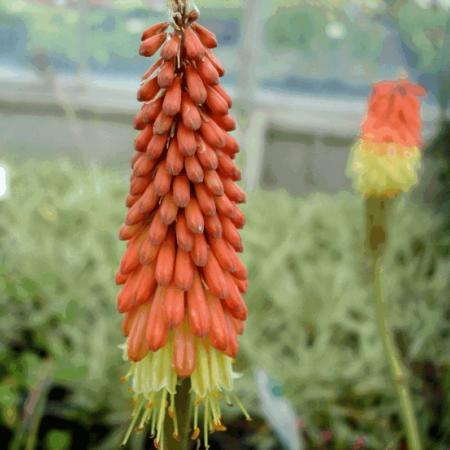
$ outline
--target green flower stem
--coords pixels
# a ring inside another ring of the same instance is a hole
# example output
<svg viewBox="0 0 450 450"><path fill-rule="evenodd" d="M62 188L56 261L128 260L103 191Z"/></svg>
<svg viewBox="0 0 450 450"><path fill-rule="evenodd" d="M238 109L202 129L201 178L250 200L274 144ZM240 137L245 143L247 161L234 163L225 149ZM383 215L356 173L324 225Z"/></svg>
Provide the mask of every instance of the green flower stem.
<svg viewBox="0 0 450 450"><path fill-rule="evenodd" d="M178 387L175 397L175 409L177 416L179 435L179 440L175 440L173 437L174 429L173 421L166 418L164 428L164 441L166 444L168 449L173 450L188 450L189 446L190 436L189 437L192 408L191 402L190 387L191 387L189 379L184 379Z"/></svg>
<svg viewBox="0 0 450 450"><path fill-rule="evenodd" d="M395 388L399 403L400 411L406 434L409 450L422 450L415 414L405 369L402 362L392 334L389 328L387 319L386 304L383 287L383 256L387 235L387 215L388 201L382 198L369 198L366 204L367 232L368 244L372 258L372 270L375 301L377 327L383 346L385 355L389 366L391 378Z"/></svg>

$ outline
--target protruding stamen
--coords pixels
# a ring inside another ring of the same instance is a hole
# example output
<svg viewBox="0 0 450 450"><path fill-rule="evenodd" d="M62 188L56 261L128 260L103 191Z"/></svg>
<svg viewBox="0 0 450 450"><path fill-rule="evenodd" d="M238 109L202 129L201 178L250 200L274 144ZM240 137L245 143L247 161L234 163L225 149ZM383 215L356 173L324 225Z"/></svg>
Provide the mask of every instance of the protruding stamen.
<svg viewBox="0 0 450 450"><path fill-rule="evenodd" d="M225 398L226 404L230 407L234 406L233 405L233 402L232 402L228 393L225 393Z"/></svg>
<svg viewBox="0 0 450 450"><path fill-rule="evenodd" d="M204 429L203 431L204 439L204 446L206 450L209 449L209 430L210 426L209 421L210 421L209 410L209 403L207 398L204 405L204 421L203 425Z"/></svg>
<svg viewBox="0 0 450 450"><path fill-rule="evenodd" d="M220 422L220 407L216 398L213 397L215 396L211 396L208 400L209 400L211 408L211 410L213 418L213 427L215 422Z"/></svg>
<svg viewBox="0 0 450 450"><path fill-rule="evenodd" d="M178 423L176 411L175 406L175 393L171 393L170 396L170 406L168 410L168 414L171 419L173 420L174 430L173 435L174 439L178 441L180 439L179 434Z"/></svg>
<svg viewBox="0 0 450 450"><path fill-rule="evenodd" d="M199 438L200 434L200 430L197 426L193 431L191 435L191 439L193 440L197 440Z"/></svg>
<svg viewBox="0 0 450 450"><path fill-rule="evenodd" d="M198 425L199 404L199 403L196 398L194 409L194 413L193 428L194 430L192 435L195 436L197 429L198 431L197 437L192 437L193 440L197 439L200 432Z"/></svg>
<svg viewBox="0 0 450 450"><path fill-rule="evenodd" d="M231 394L233 399L240 409L244 415L247 421L252 421L252 419L251 417L240 400L239 399L235 394Z"/></svg>
<svg viewBox="0 0 450 450"><path fill-rule="evenodd" d="M153 437L155 436L157 417L157 408L152 408L151 423L151 437Z"/></svg>
<svg viewBox="0 0 450 450"><path fill-rule="evenodd" d="M139 424L137 431L144 431L145 427L145 424L149 422L148 421L152 413L151 408L148 408L146 404L146 407Z"/></svg>
<svg viewBox="0 0 450 450"><path fill-rule="evenodd" d="M166 410L166 401L167 391L163 389L161 396L161 400L159 412L158 421L156 429L157 429L157 434L156 439L159 443L160 442L161 436L163 429Z"/></svg>
<svg viewBox="0 0 450 450"><path fill-rule="evenodd" d="M142 400L135 408L132 414L132 419L121 445L123 447L125 447L127 443L139 417L141 411L144 405L144 400Z"/></svg>
<svg viewBox="0 0 450 450"><path fill-rule="evenodd" d="M172 434L173 439L178 442L182 441L181 440L180 435L176 432L174 431Z"/></svg>
<svg viewBox="0 0 450 450"><path fill-rule="evenodd" d="M222 432L227 430L227 429L220 421L218 422L214 422L213 425L215 431L217 431Z"/></svg>

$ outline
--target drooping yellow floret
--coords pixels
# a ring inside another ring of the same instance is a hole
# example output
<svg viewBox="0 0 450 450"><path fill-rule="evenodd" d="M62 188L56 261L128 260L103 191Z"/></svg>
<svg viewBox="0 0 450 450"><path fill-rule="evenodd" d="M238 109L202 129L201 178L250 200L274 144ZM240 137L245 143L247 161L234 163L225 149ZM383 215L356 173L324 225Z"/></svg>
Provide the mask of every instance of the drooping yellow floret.
<svg viewBox="0 0 450 450"><path fill-rule="evenodd" d="M348 169L350 177L354 179L355 187L359 193L365 196L381 196L392 197L401 192L408 192L418 181L418 177L417 173L420 167L421 157L419 148L415 146L407 147L394 143L384 143L376 142L365 139L360 139L353 147Z"/></svg>
<svg viewBox="0 0 450 450"><path fill-rule="evenodd" d="M150 352L140 361L131 363L130 370L123 380L129 380L135 401L135 406L132 416L132 422L123 442L124 446L133 430L141 431L149 423L155 446L161 450L169 448L164 441L164 425L167 415L172 419L174 426L174 439L179 439L175 397L180 380L173 367L171 359L174 339L170 338L166 346L156 352ZM196 339L195 343L197 358L196 368L190 377L191 385L190 394L193 400L193 418L191 439L198 440L200 436L199 417L202 412L204 448L208 448L208 433L215 431L222 431L226 429L222 423L221 407L223 402L237 404L247 418L251 419L237 397L232 393L233 387L233 380L236 376L232 369L233 359L212 347L205 339ZM127 345L124 345L124 358L127 359Z"/></svg>

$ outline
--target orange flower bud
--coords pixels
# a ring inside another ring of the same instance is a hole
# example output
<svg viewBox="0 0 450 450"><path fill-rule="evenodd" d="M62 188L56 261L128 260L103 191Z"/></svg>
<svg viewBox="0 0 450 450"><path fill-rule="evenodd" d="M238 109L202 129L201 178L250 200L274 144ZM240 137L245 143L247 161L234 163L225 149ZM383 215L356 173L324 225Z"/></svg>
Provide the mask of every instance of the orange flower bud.
<svg viewBox="0 0 450 450"><path fill-rule="evenodd" d="M209 293L207 297L209 310L210 320L211 324L208 336L210 340L212 345L217 349L221 351L225 351L227 347L228 339L228 331L227 324L224 313L221 303L218 298L213 295Z"/></svg>
<svg viewBox="0 0 450 450"><path fill-rule="evenodd" d="M166 293L165 304L165 313L167 321L169 327L177 327L183 321L185 312L185 295L183 290L179 289L176 285L172 283L168 288Z"/></svg>
<svg viewBox="0 0 450 450"><path fill-rule="evenodd" d="M165 135L154 134L148 145L146 150L147 154L150 158L155 160L159 158L163 152L166 145L167 139L167 135L163 134Z"/></svg>
<svg viewBox="0 0 450 450"><path fill-rule="evenodd" d="M160 214L155 214L151 223L149 230L148 235L150 242L154 245L160 245L164 240L166 236L168 230L168 226L162 222Z"/></svg>
<svg viewBox="0 0 450 450"><path fill-rule="evenodd" d="M225 194L233 201L237 203L244 203L246 200L246 196L244 191L236 184L229 178L224 178L223 177L222 182L224 189Z"/></svg>
<svg viewBox="0 0 450 450"><path fill-rule="evenodd" d="M129 240L136 236L141 230L142 232L142 224L143 223L139 222L138 223L131 225L123 224L119 232L119 239L124 240Z"/></svg>
<svg viewBox="0 0 450 450"><path fill-rule="evenodd" d="M157 94L160 89L160 88L158 84L157 78L152 78L144 81L142 85L137 94L137 97L138 101L149 101Z"/></svg>
<svg viewBox="0 0 450 450"><path fill-rule="evenodd" d="M168 28L169 24L168 22L160 22L162 23L157 23L145 29L142 35L141 40L143 41L157 34L159 34L163 32Z"/></svg>
<svg viewBox="0 0 450 450"><path fill-rule="evenodd" d="M242 242L238 231L234 224L228 217L224 216L221 219L223 234L224 238L233 246L236 251L242 251Z"/></svg>
<svg viewBox="0 0 450 450"><path fill-rule="evenodd" d="M199 105L203 104L206 100L207 96L207 92L203 82L200 76L193 66L187 66L186 69L186 80L188 92L190 96L194 103Z"/></svg>
<svg viewBox="0 0 450 450"><path fill-rule="evenodd" d="M135 140L134 147L136 151L141 152L145 152L148 145L153 135L153 130L152 126L148 125L138 134L138 135Z"/></svg>
<svg viewBox="0 0 450 450"><path fill-rule="evenodd" d="M133 195L141 195L145 190L150 183L150 181L147 177L143 177L133 176L131 180L130 189L130 194Z"/></svg>
<svg viewBox="0 0 450 450"><path fill-rule="evenodd" d="M184 38L184 44L187 56L193 59L201 59L205 56L206 50L204 46L200 40L197 34L190 28L186 28Z"/></svg>
<svg viewBox="0 0 450 450"><path fill-rule="evenodd" d="M168 193L170 194L165 195L160 208L161 220L164 224L169 225L175 221L177 216L178 211L178 207L175 202L173 198L172 194Z"/></svg>
<svg viewBox="0 0 450 450"><path fill-rule="evenodd" d="M222 299L227 298L229 294L228 290L228 286L223 271L218 262L213 252L209 249L207 263L203 269L203 273L206 281L211 292L218 297Z"/></svg>
<svg viewBox="0 0 450 450"><path fill-rule="evenodd" d="M134 302L136 286L136 280L139 272L132 272L130 276L127 279L124 285L120 291L117 298L117 307L119 312L123 313L128 311L134 306Z"/></svg>
<svg viewBox="0 0 450 450"><path fill-rule="evenodd" d="M196 195L200 208L202 212L205 216L212 216L216 214L216 209L214 199L212 195L208 190L203 183L199 183L195 185L195 191Z"/></svg>
<svg viewBox="0 0 450 450"><path fill-rule="evenodd" d="M141 79L142 79L143 83L146 80L150 79L157 71L160 67L164 61L162 58L159 58L144 74Z"/></svg>
<svg viewBox="0 0 450 450"><path fill-rule="evenodd" d="M197 184L202 182L204 178L204 172L202 167L197 157L195 155L189 156L185 158L185 169L188 179L193 183Z"/></svg>
<svg viewBox="0 0 450 450"><path fill-rule="evenodd" d="M183 168L184 162L184 158L179 151L178 144L176 139L172 139L168 149L166 163L166 169L170 174L175 176L179 174Z"/></svg>
<svg viewBox="0 0 450 450"><path fill-rule="evenodd" d="M148 175L152 172L156 165L156 161L150 158L148 155L142 154L143 157L138 160L133 166L133 172L136 176L141 177L147 177L148 179Z"/></svg>
<svg viewBox="0 0 450 450"><path fill-rule="evenodd" d="M155 270L155 266L152 262L152 264L146 265L141 266L138 275L136 279L135 302L136 305L142 304L148 302L151 298L154 292L156 287Z"/></svg>
<svg viewBox="0 0 450 450"><path fill-rule="evenodd" d="M166 319L165 321L164 306L164 299L166 290L162 287L158 287L154 295L148 319L148 324L146 330L146 339L149 349L154 352L163 347L166 343L168 336L168 332L169 328Z"/></svg>
<svg viewBox="0 0 450 450"><path fill-rule="evenodd" d="M127 345L128 351L128 356L131 361L138 361L143 358L148 351L148 345L146 341L145 334L148 323L148 319L151 307L151 303L147 303L140 306L135 319L129 333Z"/></svg>
<svg viewBox="0 0 450 450"><path fill-rule="evenodd" d="M200 267L204 267L206 265L208 257L208 246L204 234L196 234L194 240L192 252L192 257L194 262L196 266Z"/></svg>
<svg viewBox="0 0 450 450"><path fill-rule="evenodd" d="M206 216L205 219L205 227L209 238L217 239L222 237L222 229L221 222L217 215L214 215L210 216Z"/></svg>
<svg viewBox="0 0 450 450"><path fill-rule="evenodd" d="M198 62L197 65L198 72L205 84L214 85L218 84L220 80L219 74L217 70L212 63L208 58L204 58L204 59Z"/></svg>
<svg viewBox="0 0 450 450"><path fill-rule="evenodd" d="M220 174L225 177L230 177L234 181L239 181L241 178L241 173L239 169L234 162L229 156L222 152L218 152L218 169Z"/></svg>
<svg viewBox="0 0 450 450"><path fill-rule="evenodd" d="M152 100L151 102L145 104L142 109L143 119L146 123L149 123L155 120L161 110L163 103L163 102L162 98L160 98L156 100Z"/></svg>
<svg viewBox="0 0 450 450"><path fill-rule="evenodd" d="M210 324L209 309L207 304L205 292L201 282L200 277L197 271L195 271L193 281L191 288L187 293L188 316L190 327L194 335L201 337L207 336Z"/></svg>
<svg viewBox="0 0 450 450"><path fill-rule="evenodd" d="M214 238L209 240L210 246L217 260L224 271L235 272L238 268L236 264L236 258L234 250L230 248L228 243L224 240L220 238ZM220 220L217 219L219 224L220 224Z"/></svg>
<svg viewBox="0 0 450 450"><path fill-rule="evenodd" d="M225 100L229 108L233 107L232 106L232 99L230 96L223 87L219 84L214 86L213 87L213 88L216 92L218 94Z"/></svg>
<svg viewBox="0 0 450 450"><path fill-rule="evenodd" d="M172 126L173 121L173 117L165 114L164 111L161 111L154 122L153 129L154 134L159 135L163 135L169 132Z"/></svg>
<svg viewBox="0 0 450 450"><path fill-rule="evenodd" d="M176 373L181 377L187 377L191 375L195 369L196 363L194 340L192 333L187 324L183 324L176 328L174 338L174 344L173 363Z"/></svg>
<svg viewBox="0 0 450 450"><path fill-rule="evenodd" d="M170 60L176 57L177 56L180 44L180 39L178 35L174 34L175 35L171 35L170 39L166 41L161 51L161 57L166 60Z"/></svg>
<svg viewBox="0 0 450 450"><path fill-rule="evenodd" d="M238 350L238 343L237 334L233 324L233 318L227 311L225 314L225 319L227 324L228 338L227 347L225 351L226 354L234 359L236 357Z"/></svg>
<svg viewBox="0 0 450 450"><path fill-rule="evenodd" d="M217 58L213 52L209 51L207 51L207 56L217 71L220 77L224 76L225 70L222 64L218 58Z"/></svg>
<svg viewBox="0 0 450 450"><path fill-rule="evenodd" d="M220 197L224 195L224 190L222 181L220 177L216 171L214 170L208 170L210 171L206 171L204 180L207 187L211 193L215 196L216 196Z"/></svg>
<svg viewBox="0 0 450 450"><path fill-rule="evenodd" d="M132 225L142 221L145 217L145 213L141 210L141 206L143 195L140 199L138 196L129 196L127 200L127 205L128 203L130 208L127 214L126 221L126 225ZM148 187L146 192L152 188Z"/></svg>
<svg viewBox="0 0 450 450"><path fill-rule="evenodd" d="M186 128L193 130L197 130L201 127L202 119L198 110L196 106L188 95L184 94L182 99L182 103L181 110L183 123Z"/></svg>
<svg viewBox="0 0 450 450"><path fill-rule="evenodd" d="M159 73L157 78L159 87L162 88L167 88L171 86L174 80L175 76L175 63L174 59L167 61L162 65Z"/></svg>
<svg viewBox="0 0 450 450"><path fill-rule="evenodd" d="M213 115L212 118L220 127L226 131L232 131L236 129L236 122L231 115L227 114L225 115Z"/></svg>
<svg viewBox="0 0 450 450"><path fill-rule="evenodd" d="M138 53L142 56L150 57L154 55L164 42L166 38L166 34L163 32L146 38L142 42Z"/></svg>
<svg viewBox="0 0 450 450"><path fill-rule="evenodd" d="M186 175L179 175L174 178L173 187L173 194L174 200L177 206L181 208L185 208L188 204L190 199L190 187L189 180Z"/></svg>
<svg viewBox="0 0 450 450"><path fill-rule="evenodd" d="M218 158L216 152L211 149L199 136L197 140L198 143L197 156L204 169L209 170L216 170L218 167Z"/></svg>
<svg viewBox="0 0 450 450"><path fill-rule="evenodd" d="M217 40L215 35L209 30L205 27L197 23L195 23L194 25L193 23L193 28L199 37L204 46L210 49L213 48L217 47Z"/></svg>
<svg viewBox="0 0 450 450"><path fill-rule="evenodd" d="M191 198L185 210L186 223L190 231L195 234L202 234L204 229L204 220L203 215L197 201L195 197L191 197Z"/></svg>
<svg viewBox="0 0 450 450"><path fill-rule="evenodd" d="M209 117L205 116L200 131L202 136L207 144L208 144L215 149L219 149L223 148L226 144L226 133Z"/></svg>
<svg viewBox="0 0 450 450"><path fill-rule="evenodd" d="M173 82L171 86L167 91L162 104L162 108L166 115L174 116L180 112L181 106L182 91L181 90L181 78L176 77Z"/></svg>
<svg viewBox="0 0 450 450"><path fill-rule="evenodd" d="M194 273L194 266L189 252L186 252L180 249L178 249L176 257L174 279L174 283L176 287L184 291L188 291L192 285Z"/></svg>
<svg viewBox="0 0 450 450"><path fill-rule="evenodd" d="M184 122L181 122L178 126L177 132L177 136L178 146L179 150L182 155L189 156L195 154L197 147L194 131L191 129L185 126Z"/></svg>
<svg viewBox="0 0 450 450"><path fill-rule="evenodd" d="M140 249L139 256L140 263L144 265L148 265L149 264L155 260L161 246L153 244L151 240L149 239L145 239Z"/></svg>
<svg viewBox="0 0 450 450"><path fill-rule="evenodd" d="M123 285L126 281L128 279L128 275L124 274L121 273L120 270L117 270L116 272L115 279L115 283L118 285Z"/></svg>
<svg viewBox="0 0 450 450"><path fill-rule="evenodd" d="M133 271L139 267L139 254L140 248L145 237L145 232L141 232L138 236L134 237L129 243L120 263L120 270L122 274L126 274Z"/></svg>
<svg viewBox="0 0 450 450"><path fill-rule="evenodd" d="M161 163L156 172L155 177L153 181L153 186L156 193L159 197L166 195L169 191L171 187L172 177L166 169L166 163Z"/></svg>
<svg viewBox="0 0 450 450"><path fill-rule="evenodd" d="M136 204L138 207L140 212L144 214L151 211L156 205L159 199L154 187L153 183L150 183L138 202Z"/></svg>
<svg viewBox="0 0 450 450"><path fill-rule="evenodd" d="M228 105L225 99L214 88L209 86L207 89L207 95L206 104L209 108L212 114L217 115L226 115L228 112Z"/></svg>
<svg viewBox="0 0 450 450"><path fill-rule="evenodd" d="M177 245L183 250L187 252L191 251L194 245L194 234L189 230L185 216L182 212L178 216L176 223L176 231Z"/></svg>
<svg viewBox="0 0 450 450"><path fill-rule="evenodd" d="M175 240L172 233L168 233L168 234L165 240L162 244L156 260L155 275L156 280L159 285L164 286L168 286L171 282L174 269L176 252L175 244Z"/></svg>

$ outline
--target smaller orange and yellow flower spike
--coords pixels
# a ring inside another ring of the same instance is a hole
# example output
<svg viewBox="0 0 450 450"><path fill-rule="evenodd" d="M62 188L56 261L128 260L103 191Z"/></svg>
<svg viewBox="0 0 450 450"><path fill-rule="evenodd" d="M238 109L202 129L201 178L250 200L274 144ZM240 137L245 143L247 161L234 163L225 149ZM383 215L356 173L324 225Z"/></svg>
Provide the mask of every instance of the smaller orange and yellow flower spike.
<svg viewBox="0 0 450 450"><path fill-rule="evenodd" d="M402 192L409 191L418 181L417 173L420 166L421 125L419 97L425 95L426 91L421 86L410 83L407 79L401 79L397 81L385 81L374 84L369 100L367 114L362 126L361 136L353 148L349 169L350 175L355 181L356 189L364 196L376 196L393 197Z"/></svg>

